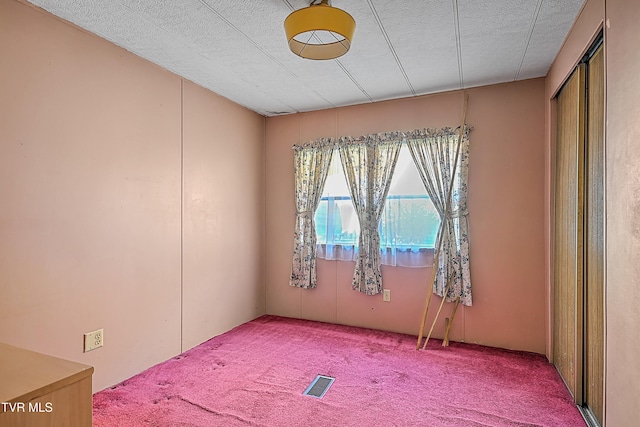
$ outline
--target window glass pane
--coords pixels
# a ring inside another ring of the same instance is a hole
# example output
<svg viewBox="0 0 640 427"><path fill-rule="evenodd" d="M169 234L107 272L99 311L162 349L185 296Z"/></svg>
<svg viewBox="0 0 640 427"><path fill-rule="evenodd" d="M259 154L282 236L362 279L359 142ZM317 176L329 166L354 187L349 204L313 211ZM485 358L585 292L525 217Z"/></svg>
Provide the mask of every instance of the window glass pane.
<svg viewBox="0 0 640 427"><path fill-rule="evenodd" d="M344 244L356 244L360 230L357 215L350 198L335 201L335 210L334 239L333 243Z"/></svg>
<svg viewBox="0 0 640 427"><path fill-rule="evenodd" d="M389 195L382 216L380 226L381 246L396 247L400 249L419 248L434 248L436 237L440 221L439 216L428 196L424 195Z"/></svg>
<svg viewBox="0 0 640 427"><path fill-rule="evenodd" d="M381 242L382 246L402 248L434 248L440 219L426 191L407 145L402 146L392 180L380 224Z"/></svg>
<svg viewBox="0 0 640 427"><path fill-rule="evenodd" d="M315 223L317 243L322 244L326 244L327 228L327 218L328 200L321 200L316 211L314 219Z"/></svg>
<svg viewBox="0 0 640 427"><path fill-rule="evenodd" d="M318 243L328 244L356 245L359 231L359 224L355 210L352 205L346 180L338 152L336 150L332 158L328 175L323 192L321 201L315 215L317 239Z"/></svg>
<svg viewBox="0 0 640 427"><path fill-rule="evenodd" d="M322 196L323 198L331 196L334 197L343 197L350 198L349 191L345 175L343 170L338 151L336 150L333 155Z"/></svg>
<svg viewBox="0 0 640 427"><path fill-rule="evenodd" d="M389 195L419 195L428 196L423 184L410 152L407 146L404 143L400 151L390 186Z"/></svg>
<svg viewBox="0 0 640 427"><path fill-rule="evenodd" d="M380 224L381 246L401 249L418 248L434 248L440 219L426 191L407 147L403 146L400 152ZM333 157L321 201L315 215L317 238L318 244L357 245L359 225L356 213L350 198L347 183L337 151Z"/></svg>

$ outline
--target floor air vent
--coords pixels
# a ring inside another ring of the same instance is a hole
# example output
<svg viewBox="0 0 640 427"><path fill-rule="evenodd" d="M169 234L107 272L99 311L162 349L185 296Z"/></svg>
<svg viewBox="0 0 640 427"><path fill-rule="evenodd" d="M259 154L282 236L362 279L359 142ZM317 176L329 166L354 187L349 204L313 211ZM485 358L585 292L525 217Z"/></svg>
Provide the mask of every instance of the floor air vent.
<svg viewBox="0 0 640 427"><path fill-rule="evenodd" d="M304 392L303 394L306 395L317 398L321 398L324 396L331 385L336 379L331 377L320 375L319 374Z"/></svg>

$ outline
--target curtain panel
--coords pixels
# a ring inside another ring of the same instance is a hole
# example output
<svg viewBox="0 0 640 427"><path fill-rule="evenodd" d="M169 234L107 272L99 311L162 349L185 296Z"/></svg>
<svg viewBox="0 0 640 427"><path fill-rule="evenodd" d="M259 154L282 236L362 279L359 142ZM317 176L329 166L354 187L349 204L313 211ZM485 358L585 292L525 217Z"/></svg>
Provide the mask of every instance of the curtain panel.
<svg viewBox="0 0 640 427"><path fill-rule="evenodd" d="M358 249L352 287L371 296L382 292L382 284L380 242L380 235L378 231L378 226L402 143L402 139L399 134L379 134L356 139L345 137L341 138L338 147L350 194L360 225L360 233L358 237Z"/></svg>
<svg viewBox="0 0 640 427"><path fill-rule="evenodd" d="M415 131L407 135L406 141L419 172L422 181L441 219L441 223L436 242L442 245L435 278L433 285L433 292L449 301L454 301L459 297L461 303L468 306L472 305L470 270L467 197L468 185L469 145L468 136L470 129L465 127L462 137L462 141L458 141L459 129L446 128L438 130ZM446 209L448 194L452 178L454 182L449 210ZM455 157L458 144L460 144L458 166L453 177ZM445 296L448 284L449 289Z"/></svg>
<svg viewBox="0 0 640 427"><path fill-rule="evenodd" d="M314 220L314 216L318 206L326 180L335 144L332 139L322 139L309 144L294 146L294 165L295 187L296 220L294 232L294 245L290 284L291 286L308 289L317 287L316 264L316 232Z"/></svg>

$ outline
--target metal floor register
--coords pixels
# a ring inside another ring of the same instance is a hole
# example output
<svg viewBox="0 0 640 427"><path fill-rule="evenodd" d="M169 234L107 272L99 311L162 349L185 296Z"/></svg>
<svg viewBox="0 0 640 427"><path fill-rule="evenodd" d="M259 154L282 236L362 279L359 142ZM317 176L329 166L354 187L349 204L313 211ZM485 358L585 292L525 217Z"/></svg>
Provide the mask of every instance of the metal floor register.
<svg viewBox="0 0 640 427"><path fill-rule="evenodd" d="M336 379L331 377L320 375L319 374L304 392L303 394L306 395L317 398L321 398L325 395L329 388Z"/></svg>

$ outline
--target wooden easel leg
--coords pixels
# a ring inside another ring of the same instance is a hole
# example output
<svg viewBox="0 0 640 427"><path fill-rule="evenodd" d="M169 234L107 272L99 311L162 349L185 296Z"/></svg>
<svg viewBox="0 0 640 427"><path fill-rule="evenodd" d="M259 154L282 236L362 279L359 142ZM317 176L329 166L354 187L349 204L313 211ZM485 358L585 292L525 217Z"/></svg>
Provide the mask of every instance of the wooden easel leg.
<svg viewBox="0 0 640 427"><path fill-rule="evenodd" d="M451 285L452 281L450 279L445 290L443 294L442 300L440 304L437 312L431 327L422 348L425 349L427 345L439 316L445 301Z"/></svg>
<svg viewBox="0 0 640 427"><path fill-rule="evenodd" d="M458 297L455 302L451 317L446 319L446 326L445 335L442 344L442 346L446 347L449 346L449 332L455 316L456 312L458 306L460 301L460 297Z"/></svg>
<svg viewBox="0 0 640 427"><path fill-rule="evenodd" d="M431 287L429 290L429 294L427 298L424 310L420 329L417 343L416 350L419 350L421 345L427 317L429 307L431 298L433 294L433 290ZM438 269L434 267L434 271ZM432 282L433 284L433 279Z"/></svg>

